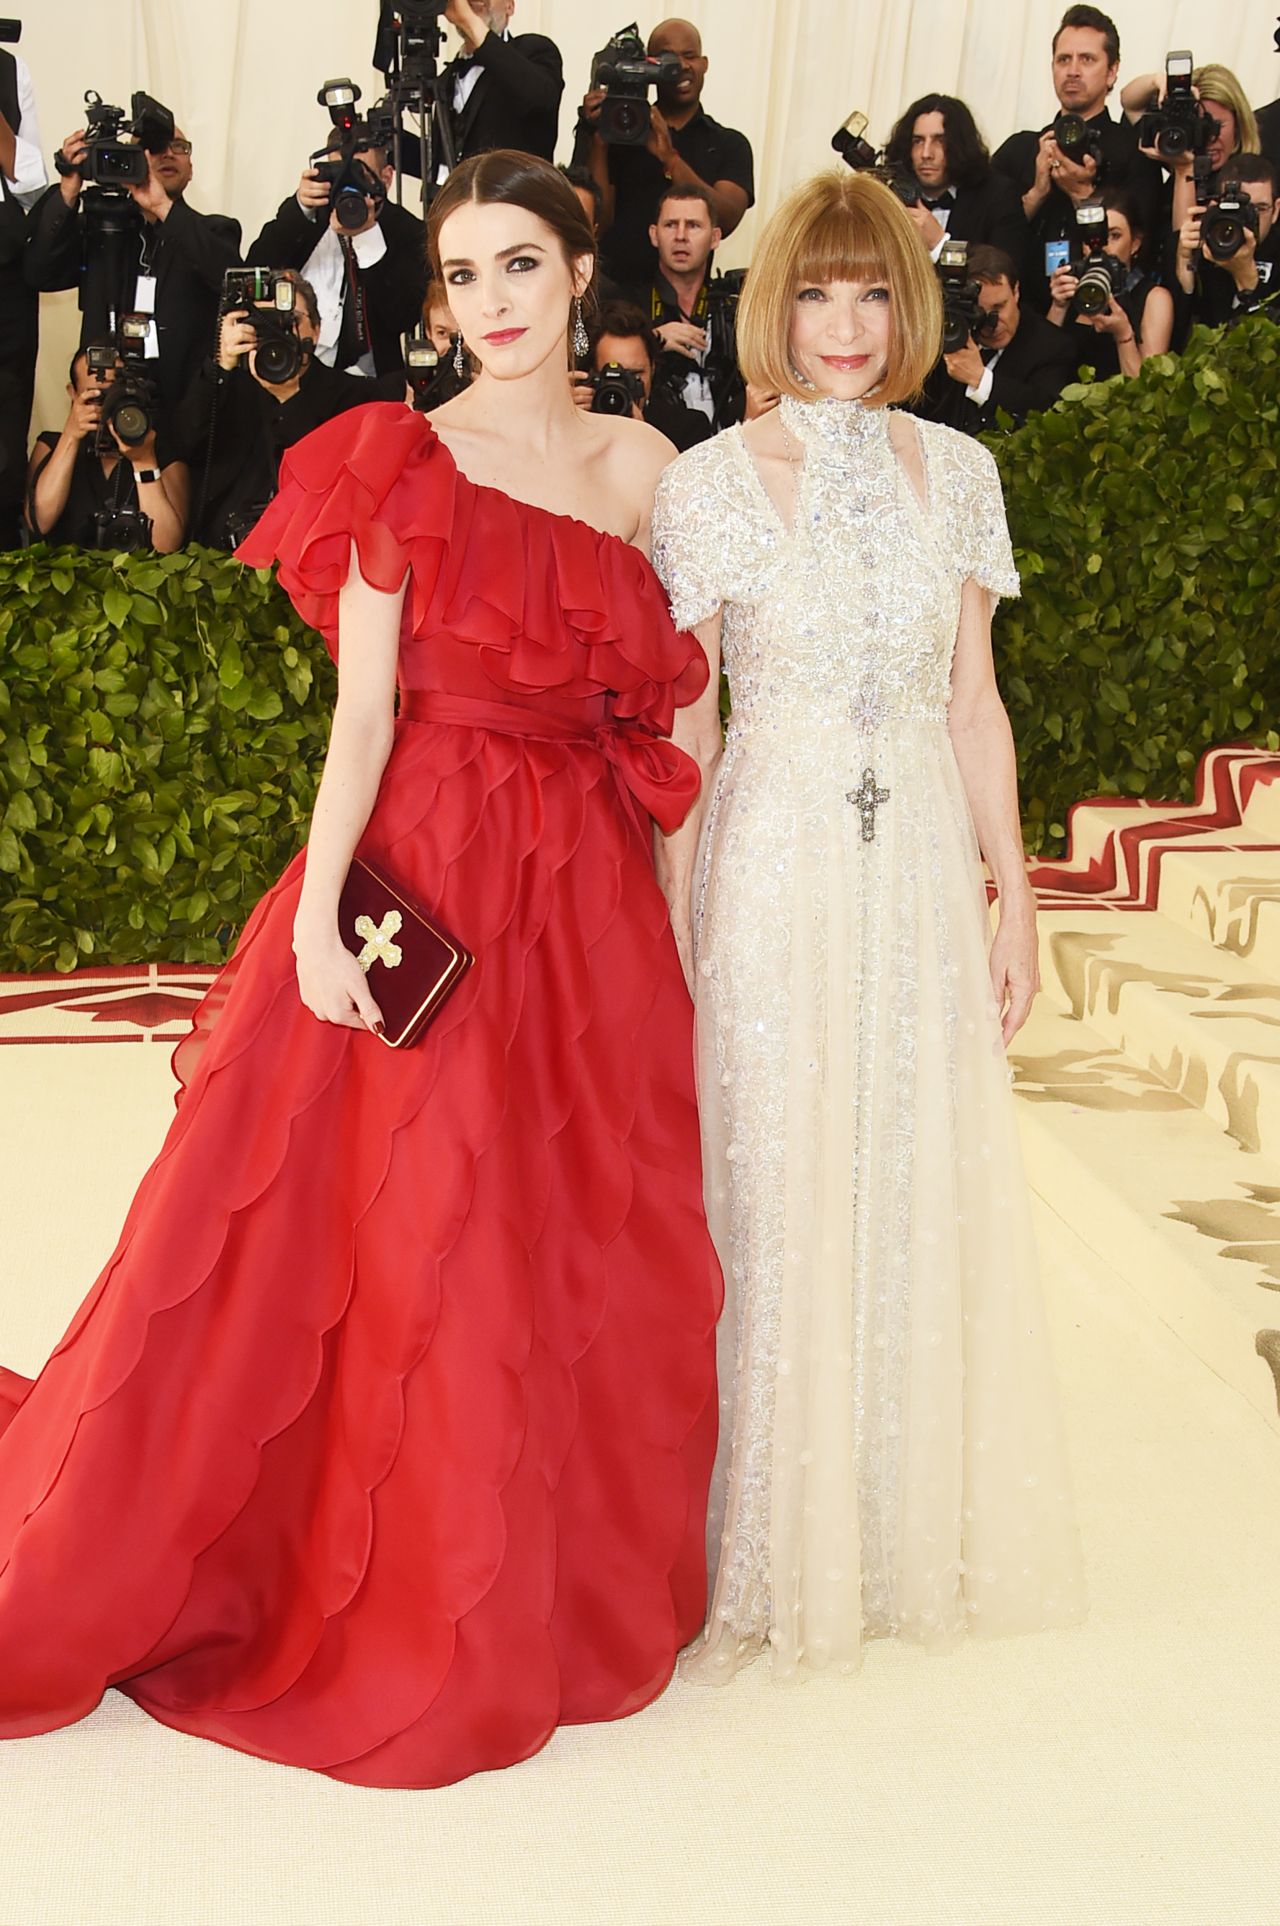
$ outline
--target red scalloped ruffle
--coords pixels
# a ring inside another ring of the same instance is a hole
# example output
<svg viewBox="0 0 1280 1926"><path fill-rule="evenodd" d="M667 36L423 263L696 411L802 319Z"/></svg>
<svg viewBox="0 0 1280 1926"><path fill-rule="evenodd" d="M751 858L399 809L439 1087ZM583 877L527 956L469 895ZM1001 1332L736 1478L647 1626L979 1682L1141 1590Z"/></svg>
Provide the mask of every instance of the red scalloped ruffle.
<svg viewBox="0 0 1280 1926"><path fill-rule="evenodd" d="M371 403L336 418L301 441L283 459L280 491L237 554L254 567L277 561L279 579L305 621L320 631L336 658L339 592L348 572L353 542L364 579L388 593L410 578L405 621L406 638L443 634L481 649L490 681L517 694L549 692L580 698L611 692L613 714L669 734L675 708L693 701L707 684L707 661L695 638L675 629L661 585L647 560L632 544L571 518L518 501L466 479L427 420L398 403ZM407 660L406 686L415 686L412 660Z"/></svg>
<svg viewBox="0 0 1280 1926"><path fill-rule="evenodd" d="M115 1683L159 1720L254 1753L368 1784L435 1785L528 1756L563 1721L621 1717L656 1695L703 1617L703 1514L716 1426L713 1339L720 1284L702 1213L688 1004L641 830L619 807L602 758L466 729L400 731L367 842L477 950L479 964L422 1045L407 1054L310 1019L297 998L289 944L302 858L265 900L177 1058L185 1093L102 1278L36 1385L0 1385L0 1735L40 1732L84 1714Z"/></svg>

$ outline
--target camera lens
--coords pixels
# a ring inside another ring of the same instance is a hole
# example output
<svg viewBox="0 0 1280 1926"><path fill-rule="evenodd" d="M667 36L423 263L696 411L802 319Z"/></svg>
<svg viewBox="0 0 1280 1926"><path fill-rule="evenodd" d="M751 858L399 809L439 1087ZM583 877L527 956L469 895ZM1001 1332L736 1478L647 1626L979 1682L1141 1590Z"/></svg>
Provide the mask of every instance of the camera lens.
<svg viewBox="0 0 1280 1926"><path fill-rule="evenodd" d="M142 404L134 401L125 401L112 412L112 424L120 440L129 446L139 446L147 437L151 428L151 420L148 412Z"/></svg>
<svg viewBox="0 0 1280 1926"><path fill-rule="evenodd" d="M625 141L636 141L647 135L650 125L650 115L647 102L623 97L612 102L611 120L615 138Z"/></svg>
<svg viewBox="0 0 1280 1926"><path fill-rule="evenodd" d="M1219 217L1210 224L1204 237L1207 250L1216 259L1223 260L1231 258L1244 244L1244 226L1233 217Z"/></svg>
<svg viewBox="0 0 1280 1926"><path fill-rule="evenodd" d="M336 194L333 203L333 211L340 226L350 231L361 228L367 219L368 211L364 195L351 186L342 186Z"/></svg>
<svg viewBox="0 0 1280 1926"><path fill-rule="evenodd" d="M260 378L274 385L279 385L294 379L301 369L302 352L298 342L293 336L280 339L268 339L260 343L256 350L254 366Z"/></svg>

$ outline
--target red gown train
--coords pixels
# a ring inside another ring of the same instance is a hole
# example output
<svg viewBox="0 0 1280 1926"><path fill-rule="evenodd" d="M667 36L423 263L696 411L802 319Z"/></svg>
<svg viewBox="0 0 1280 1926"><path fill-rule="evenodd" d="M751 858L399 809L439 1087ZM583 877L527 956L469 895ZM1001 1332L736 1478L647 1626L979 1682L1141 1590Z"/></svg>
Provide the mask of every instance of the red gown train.
<svg viewBox="0 0 1280 1926"><path fill-rule="evenodd" d="M622 540L468 482L427 423L400 406L379 403L322 427L288 456L279 495L241 553L255 565L280 557L280 578L299 609L336 647L336 604L354 540L365 579L390 591L410 573L400 658L402 720L362 848L436 910L479 960L424 1041L407 1052L311 1018L297 994L290 937L304 857L264 897L176 1055L178 1114L133 1203L114 1256L36 1382L0 1373L0 1737L38 1733L80 1718L114 1685L164 1724L364 1785L433 1786L525 1758L560 1724L622 1717L655 1697L704 1616L704 1512L716 1427L713 1339L721 1282L703 1216L688 999L650 858L651 817L672 828L697 794L695 767L661 737L707 675L697 643L676 631L646 560Z"/></svg>

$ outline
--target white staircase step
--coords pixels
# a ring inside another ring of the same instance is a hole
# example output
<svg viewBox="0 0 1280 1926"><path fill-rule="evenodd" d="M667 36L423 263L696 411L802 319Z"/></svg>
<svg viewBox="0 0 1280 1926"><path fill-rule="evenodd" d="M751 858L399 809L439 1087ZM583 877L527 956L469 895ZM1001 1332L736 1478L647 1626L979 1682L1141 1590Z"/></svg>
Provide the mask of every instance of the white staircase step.
<svg viewBox="0 0 1280 1926"><path fill-rule="evenodd" d="M1045 911L1040 916L1042 975L1049 995L1115 1049L1201 1109L1249 1151L1266 1150L1272 1159L1280 1158L1280 984L1259 973L1252 961L1215 948L1160 914L1074 907L1068 911Z"/></svg>
<svg viewBox="0 0 1280 1926"><path fill-rule="evenodd" d="M1169 851L1161 860L1157 904L1160 913L1216 948L1243 959L1257 976L1280 986L1280 848L1272 850L1242 848L1235 850Z"/></svg>
<svg viewBox="0 0 1280 1926"><path fill-rule="evenodd" d="M1129 1283L1197 1356L1280 1430L1275 1379L1258 1350L1259 1334L1280 1328L1280 1184L1266 1182L1269 1171L1151 1072L1138 1068L1092 1028L1073 1019L1042 995L1011 1051L1023 1148L1032 1187L1081 1239Z"/></svg>

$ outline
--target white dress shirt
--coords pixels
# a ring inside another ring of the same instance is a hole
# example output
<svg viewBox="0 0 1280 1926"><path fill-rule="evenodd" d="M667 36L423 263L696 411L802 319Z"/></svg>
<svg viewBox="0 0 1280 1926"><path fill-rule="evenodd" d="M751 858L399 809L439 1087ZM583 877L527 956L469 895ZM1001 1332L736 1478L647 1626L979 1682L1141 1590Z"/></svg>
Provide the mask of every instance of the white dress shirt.
<svg viewBox="0 0 1280 1926"><path fill-rule="evenodd" d="M43 159L33 84L25 62L14 54L20 111L19 125L15 130L15 171L13 176L5 176L6 185L11 193L25 209L30 209L48 185L48 175Z"/></svg>
<svg viewBox="0 0 1280 1926"><path fill-rule="evenodd" d="M1004 350L1002 348L994 352L990 360L985 366L979 382L966 388L965 393L970 400L980 407L988 401L992 392L994 368Z"/></svg>
<svg viewBox="0 0 1280 1926"><path fill-rule="evenodd" d="M342 243L337 233L327 223L320 238L302 270L303 276L311 285L316 295L321 322L316 357L331 368L335 364L348 285ZM351 237L355 260L360 269L368 269L386 256L386 239L380 225L376 225ZM375 373L372 353L370 349L352 366L354 372L371 376Z"/></svg>

